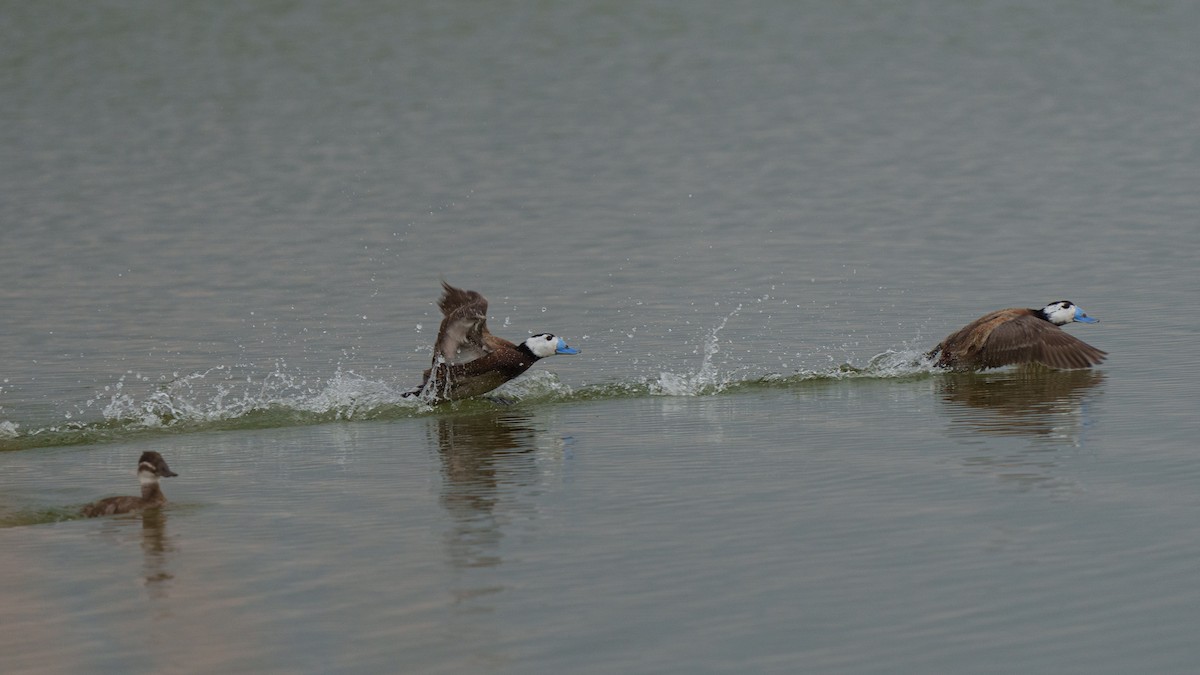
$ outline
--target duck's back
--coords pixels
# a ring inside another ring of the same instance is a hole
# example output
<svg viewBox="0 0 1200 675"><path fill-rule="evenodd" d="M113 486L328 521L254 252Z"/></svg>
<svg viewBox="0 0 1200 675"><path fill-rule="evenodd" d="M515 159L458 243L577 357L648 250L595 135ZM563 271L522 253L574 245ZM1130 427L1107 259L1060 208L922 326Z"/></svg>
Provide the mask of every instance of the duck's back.
<svg viewBox="0 0 1200 675"><path fill-rule="evenodd" d="M932 352L940 355L937 365L941 367L953 367L978 365L989 339L998 326L1014 320L1021 316L1032 316L1030 310L1022 308L1009 308L992 312L975 320L948 336Z"/></svg>
<svg viewBox="0 0 1200 675"><path fill-rule="evenodd" d="M87 505L81 510L81 514L86 517L95 517L127 513L145 508L147 505L141 497L127 496L119 496L104 499Z"/></svg>

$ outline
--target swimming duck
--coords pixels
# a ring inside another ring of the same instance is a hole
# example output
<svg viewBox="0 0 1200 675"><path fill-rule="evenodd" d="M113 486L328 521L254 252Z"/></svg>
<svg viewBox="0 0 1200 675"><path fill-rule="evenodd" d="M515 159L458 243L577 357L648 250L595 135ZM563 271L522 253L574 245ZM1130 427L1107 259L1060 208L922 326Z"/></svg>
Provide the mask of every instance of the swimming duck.
<svg viewBox="0 0 1200 675"><path fill-rule="evenodd" d="M142 452L138 465L137 471L142 493L140 497L126 496L111 497L84 506L81 510L81 516L93 517L127 513L148 508L160 507L167 501L159 485L159 477L173 477L178 475L170 469L160 453L153 451Z"/></svg>
<svg viewBox="0 0 1200 675"><path fill-rule="evenodd" d="M927 354L927 358L938 357L936 366L967 370L977 370L1013 364L1038 363L1056 369L1086 368L1103 362L1107 353L1092 346L1063 331L1058 327L1072 322L1097 323L1069 300L1050 303L1042 309L1011 308L996 311L979 318L946 338Z"/></svg>
<svg viewBox="0 0 1200 675"><path fill-rule="evenodd" d="M563 339L545 332L533 335L518 345L489 333L486 322L488 304L486 298L478 292L456 288L442 281L443 292L438 304L444 316L434 348L431 368L425 370L422 385L405 395L418 395L430 390L435 400L456 400L484 394L515 378L527 370L536 360L557 354L579 354L578 350L568 346Z"/></svg>

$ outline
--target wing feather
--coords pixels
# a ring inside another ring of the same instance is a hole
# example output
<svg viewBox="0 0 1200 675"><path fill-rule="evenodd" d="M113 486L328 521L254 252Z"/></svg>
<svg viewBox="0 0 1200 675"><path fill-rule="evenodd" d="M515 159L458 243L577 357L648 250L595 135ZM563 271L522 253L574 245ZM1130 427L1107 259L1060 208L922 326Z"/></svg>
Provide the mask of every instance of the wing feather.
<svg viewBox="0 0 1200 675"><path fill-rule="evenodd" d="M469 362L484 356L493 350L486 338L492 337L486 326L486 317L488 304L486 298L477 292L453 287L443 281L443 294L439 300L438 304L444 316L440 326L433 356L434 366L440 358L451 365Z"/></svg>
<svg viewBox="0 0 1200 675"><path fill-rule="evenodd" d="M980 356L980 366L987 368L1016 364L1039 363L1052 368L1062 369L1085 368L1103 362L1106 353L1086 343L1047 321L1031 315L1022 315L994 326L984 343Z"/></svg>
<svg viewBox="0 0 1200 675"><path fill-rule="evenodd" d="M979 367L991 367L983 365L982 361L987 339L993 332L997 326L1001 325L1021 310L1015 308L995 311L981 317L948 336L929 355L941 354L937 365L957 368L964 367L974 368Z"/></svg>

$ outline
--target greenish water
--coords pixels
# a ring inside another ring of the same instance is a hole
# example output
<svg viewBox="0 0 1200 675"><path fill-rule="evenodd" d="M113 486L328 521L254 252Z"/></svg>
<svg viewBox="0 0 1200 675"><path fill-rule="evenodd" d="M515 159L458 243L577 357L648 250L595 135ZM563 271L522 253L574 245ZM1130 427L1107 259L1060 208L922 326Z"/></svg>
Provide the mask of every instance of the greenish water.
<svg viewBox="0 0 1200 675"><path fill-rule="evenodd" d="M423 672L1191 673L1194 669L1200 476L1195 463L1196 276L1200 12L1172 3L829 3L693 4L277 3L239 7L136 3L10 5L0 11L0 312L0 672ZM502 392L509 404L483 400L432 408L402 398L429 362L440 279L485 293L496 335L556 332L584 353L545 360ZM1065 329L1111 354L1096 371L935 372L920 356L946 334L989 310L1073 299L1101 323ZM171 504L159 514L87 520L72 517L79 503L137 491L133 464L144 449L160 450L180 476L163 482Z"/></svg>

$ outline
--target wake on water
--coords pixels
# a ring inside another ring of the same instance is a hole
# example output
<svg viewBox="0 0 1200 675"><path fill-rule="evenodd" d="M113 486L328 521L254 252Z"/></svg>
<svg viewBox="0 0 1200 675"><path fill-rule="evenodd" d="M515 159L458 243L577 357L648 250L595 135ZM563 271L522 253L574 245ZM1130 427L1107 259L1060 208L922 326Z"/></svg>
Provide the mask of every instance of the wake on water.
<svg viewBox="0 0 1200 675"><path fill-rule="evenodd" d="M683 372L661 371L656 375L571 388L547 370L532 370L495 391L494 400L478 399L433 406L428 398L404 396L411 388L371 379L341 368L324 381L290 372L278 362L274 371L260 378L225 365L175 379L141 395L130 392L124 377L78 409L64 423L24 430L18 421L0 420L0 451L106 442L147 434L297 426L349 420L394 419L434 414L440 409L516 402L546 404L558 402L653 396L711 396L757 388L784 388L804 383L853 379L887 379L926 375L936 371L920 349L890 350L877 355L861 368L846 363L821 370L803 370L787 374L755 372L748 368L723 369L717 364L722 329L740 309L740 305L707 335L698 368ZM85 421L86 412L99 409L99 419Z"/></svg>

